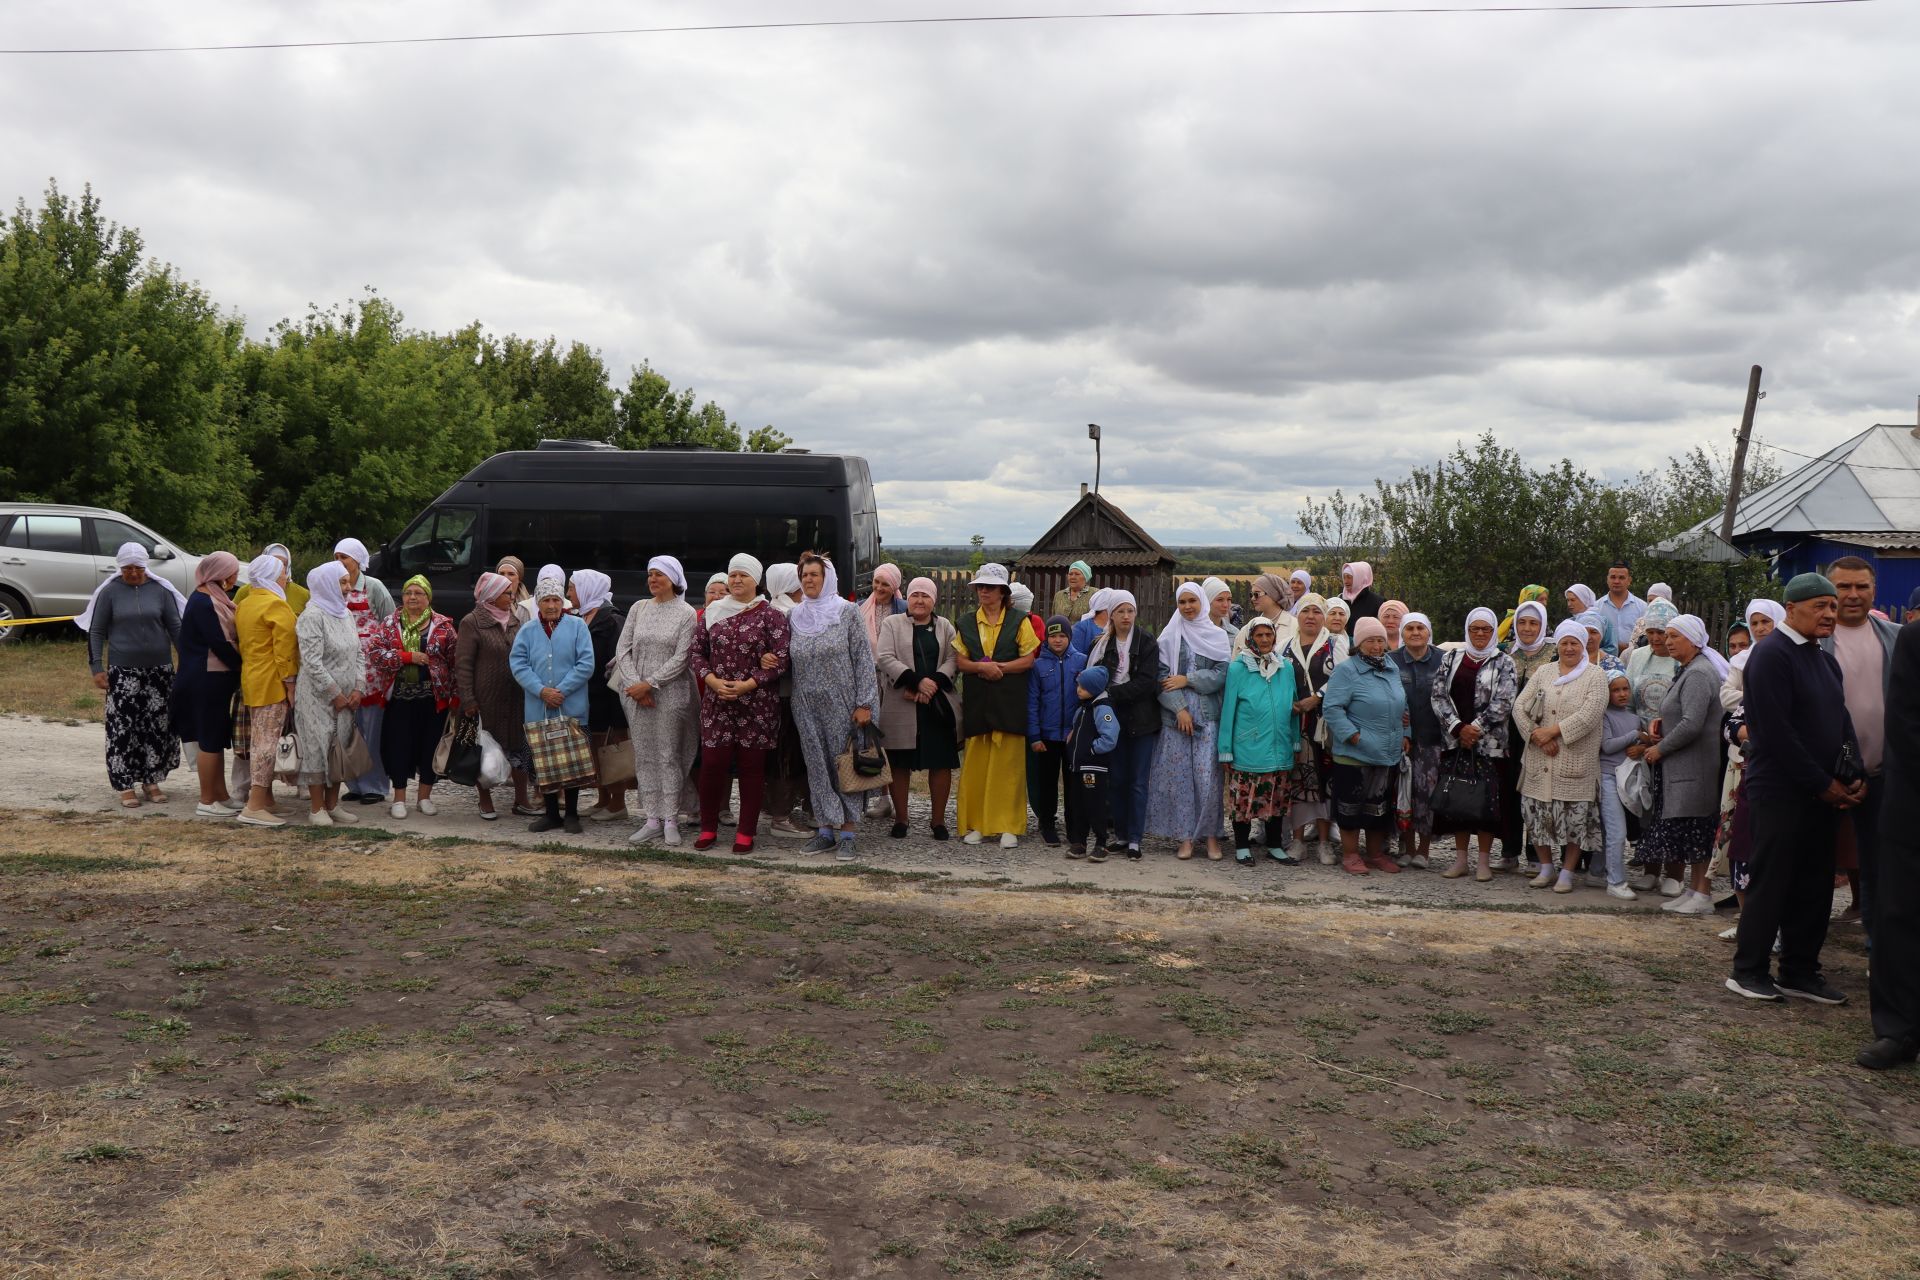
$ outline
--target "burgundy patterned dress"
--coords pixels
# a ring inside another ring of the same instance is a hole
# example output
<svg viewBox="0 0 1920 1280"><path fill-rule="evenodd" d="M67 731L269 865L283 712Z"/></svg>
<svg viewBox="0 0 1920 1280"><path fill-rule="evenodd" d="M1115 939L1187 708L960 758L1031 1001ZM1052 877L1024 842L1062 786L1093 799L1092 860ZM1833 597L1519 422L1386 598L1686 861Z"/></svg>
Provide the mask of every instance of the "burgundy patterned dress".
<svg viewBox="0 0 1920 1280"><path fill-rule="evenodd" d="M695 629L688 664L700 693L700 737L703 748L733 746L751 750L769 750L777 746L781 707L772 686L789 668L789 630L787 618L763 601L710 627L703 617ZM760 686L750 695L734 701L722 699L704 684L709 673L725 680L755 679ZM780 664L772 671L762 669L761 656L770 653L776 655Z"/></svg>

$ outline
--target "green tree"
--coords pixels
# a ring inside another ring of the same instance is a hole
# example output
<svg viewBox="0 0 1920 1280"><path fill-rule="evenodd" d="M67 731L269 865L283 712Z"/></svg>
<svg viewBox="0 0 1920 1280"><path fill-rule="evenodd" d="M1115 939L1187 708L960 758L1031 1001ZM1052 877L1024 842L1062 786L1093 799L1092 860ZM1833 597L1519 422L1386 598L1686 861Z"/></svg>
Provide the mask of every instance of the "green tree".
<svg viewBox="0 0 1920 1280"><path fill-rule="evenodd" d="M546 438L611 440L616 430L616 399L600 354L581 342L568 343L563 350L554 336L541 341L516 337L493 338L475 321L452 336L453 343L470 353L494 409L494 431L500 450L529 450Z"/></svg>
<svg viewBox="0 0 1920 1280"><path fill-rule="evenodd" d="M976 533L969 538L970 545L972 549L967 560L967 568L977 572L986 562L985 535Z"/></svg>
<svg viewBox="0 0 1920 1280"><path fill-rule="evenodd" d="M728 451L777 452L793 443L790 437L768 425L743 437L739 426L716 404L709 400L695 409L695 393L690 389L675 390L665 377L645 363L633 371L617 402L612 439L620 448L641 449L671 445L697 445Z"/></svg>
<svg viewBox="0 0 1920 1280"><path fill-rule="evenodd" d="M90 504L116 508L193 547L235 534L244 522L246 470L228 426L225 374L243 336L239 320L221 315L202 291L160 263L144 259L141 235L105 220L90 186L75 201L50 184L39 211L20 201L0 234L0 491L21 500Z"/></svg>

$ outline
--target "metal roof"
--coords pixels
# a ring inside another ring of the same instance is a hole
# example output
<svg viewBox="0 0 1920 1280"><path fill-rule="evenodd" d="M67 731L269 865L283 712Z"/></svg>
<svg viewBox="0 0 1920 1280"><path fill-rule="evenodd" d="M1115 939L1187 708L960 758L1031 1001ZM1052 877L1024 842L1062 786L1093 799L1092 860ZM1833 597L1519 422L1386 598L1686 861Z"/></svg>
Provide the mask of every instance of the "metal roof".
<svg viewBox="0 0 1920 1280"><path fill-rule="evenodd" d="M1876 424L1767 487L1743 498L1732 530L1736 541L1781 534L1828 534L1837 529L1857 533L1903 533L1920 538L1920 439L1909 426ZM1721 516L1714 515L1687 532L1718 531Z"/></svg>

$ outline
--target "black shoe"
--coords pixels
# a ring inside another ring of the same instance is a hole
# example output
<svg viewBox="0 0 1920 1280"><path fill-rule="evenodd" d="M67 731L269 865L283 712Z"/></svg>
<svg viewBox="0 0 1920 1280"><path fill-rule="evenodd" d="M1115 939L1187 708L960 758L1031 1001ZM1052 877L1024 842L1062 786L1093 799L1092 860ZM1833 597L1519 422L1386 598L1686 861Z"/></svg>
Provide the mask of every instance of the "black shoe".
<svg viewBox="0 0 1920 1280"><path fill-rule="evenodd" d="M1732 976L1725 980L1725 987L1733 993L1750 999L1774 1002L1781 1002L1785 999L1770 977L1746 978Z"/></svg>
<svg viewBox="0 0 1920 1280"><path fill-rule="evenodd" d="M1087 856L1087 861L1094 863L1104 863L1107 859L1107 853L1105 849L1099 845L1095 845Z"/></svg>
<svg viewBox="0 0 1920 1280"><path fill-rule="evenodd" d="M1126 855L1129 860L1141 860L1143 857L1143 851L1137 846L1129 845L1126 850Z"/></svg>
<svg viewBox="0 0 1920 1280"><path fill-rule="evenodd" d="M1087 856L1084 847L1069 847L1066 851L1065 856L1070 860L1079 860L1083 859Z"/></svg>
<svg viewBox="0 0 1920 1280"><path fill-rule="evenodd" d="M1105 844L1105 848L1108 853L1125 853L1127 848L1125 840L1116 839L1109 839Z"/></svg>
<svg viewBox="0 0 1920 1280"><path fill-rule="evenodd" d="M570 815L563 819L563 828L569 834L577 835L582 834L583 829L581 820L578 816Z"/></svg>
<svg viewBox="0 0 1920 1280"><path fill-rule="evenodd" d="M1060 836L1056 828L1043 826L1040 831L1044 844L1051 846L1059 846L1062 842Z"/></svg>
<svg viewBox="0 0 1920 1280"><path fill-rule="evenodd" d="M560 828L563 820L556 816L542 815L529 824L528 831L535 833L541 833Z"/></svg>
<svg viewBox="0 0 1920 1280"><path fill-rule="evenodd" d="M1794 982L1778 981L1774 986L1781 996L1834 1006L1844 1005L1848 998L1845 993L1832 986L1818 975L1810 979Z"/></svg>
<svg viewBox="0 0 1920 1280"><path fill-rule="evenodd" d="M386 797L378 794L370 793L363 793L358 796L359 802L364 805L371 805L388 803Z"/></svg>
<svg viewBox="0 0 1920 1280"><path fill-rule="evenodd" d="M891 827L889 833L890 838L897 839L903 838L907 836L909 832L907 824L900 822L895 822Z"/></svg>
<svg viewBox="0 0 1920 1280"><path fill-rule="evenodd" d="M932 838L936 841L945 841L949 839L949 833L947 827L940 825L933 825L930 829Z"/></svg>
<svg viewBox="0 0 1920 1280"><path fill-rule="evenodd" d="M1298 860L1282 849L1268 848L1267 853L1269 858L1282 865L1289 866L1296 866L1301 865Z"/></svg>
<svg viewBox="0 0 1920 1280"><path fill-rule="evenodd" d="M1860 1049L1856 1055L1856 1064L1870 1070L1887 1070L1920 1057L1920 1042L1902 1040L1892 1037L1883 1037Z"/></svg>
<svg viewBox="0 0 1920 1280"><path fill-rule="evenodd" d="M1238 865L1250 867L1255 865L1253 856L1250 850L1236 850L1234 857Z"/></svg>

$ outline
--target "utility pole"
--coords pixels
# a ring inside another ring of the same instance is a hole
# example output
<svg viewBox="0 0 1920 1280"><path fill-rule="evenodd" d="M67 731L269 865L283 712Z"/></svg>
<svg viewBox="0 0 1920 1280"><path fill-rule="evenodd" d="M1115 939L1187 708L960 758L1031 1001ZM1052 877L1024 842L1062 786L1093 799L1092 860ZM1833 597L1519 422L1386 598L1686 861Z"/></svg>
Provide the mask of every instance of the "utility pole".
<svg viewBox="0 0 1920 1280"><path fill-rule="evenodd" d="M1097 424L1089 423L1088 428L1089 437L1096 445L1096 477L1093 491L1097 499L1099 495L1101 459L1102 428Z"/></svg>
<svg viewBox="0 0 1920 1280"><path fill-rule="evenodd" d="M1721 541L1731 544L1736 514L1740 498L1745 463L1758 401L1761 396L1760 385L1763 368L1756 364L1751 369L1748 390L1731 469L1730 487L1720 532Z"/></svg>

